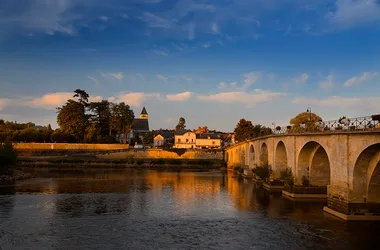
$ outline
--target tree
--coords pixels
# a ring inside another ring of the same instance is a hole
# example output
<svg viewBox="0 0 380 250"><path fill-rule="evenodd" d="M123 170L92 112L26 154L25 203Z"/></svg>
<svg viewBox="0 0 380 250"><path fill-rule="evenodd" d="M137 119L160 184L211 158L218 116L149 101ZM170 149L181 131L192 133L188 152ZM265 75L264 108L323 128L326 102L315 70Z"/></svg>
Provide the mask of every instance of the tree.
<svg viewBox="0 0 380 250"><path fill-rule="evenodd" d="M90 119L91 123L95 124L97 131L97 135L99 138L110 135L110 116L111 118L110 104L107 100L103 100L99 102L92 102L88 104L89 109L92 113Z"/></svg>
<svg viewBox="0 0 380 250"><path fill-rule="evenodd" d="M143 143L144 145L148 145L153 144L154 140L154 137L152 132L148 132L143 138Z"/></svg>
<svg viewBox="0 0 380 250"><path fill-rule="evenodd" d="M119 135L123 133L124 135L124 144L126 144L127 134L129 131L131 127L132 123L134 119L134 114L133 110L131 110L130 106L125 104L124 102L117 104L111 103L111 109L110 107L111 112L110 119L110 128L111 134L115 134Z"/></svg>
<svg viewBox="0 0 380 250"><path fill-rule="evenodd" d="M85 90L77 89L74 91L75 93L73 97L77 97L79 99L79 103L80 103L85 106L87 105L89 96L86 92Z"/></svg>
<svg viewBox="0 0 380 250"><path fill-rule="evenodd" d="M85 112L85 106L79 102L69 99L66 104L59 108L58 109L57 122L61 129L66 133L70 135L78 141L82 141L83 140L86 128L89 124L88 117Z"/></svg>
<svg viewBox="0 0 380 250"><path fill-rule="evenodd" d="M176 126L176 130L185 129L186 125L184 124L186 123L185 118L181 117L180 118L178 124Z"/></svg>
<svg viewBox="0 0 380 250"><path fill-rule="evenodd" d="M322 121L322 118L316 114L315 113L303 112L290 120L290 124L292 124L292 131L300 131L298 130L312 131L317 130L319 127L315 125L316 122L321 121ZM301 124L304 124L304 127L301 126Z"/></svg>
<svg viewBox="0 0 380 250"><path fill-rule="evenodd" d="M235 135L235 140L239 142L244 141L250 139L254 137L254 127L251 121L247 120L246 121L243 117L238 123L234 131Z"/></svg>
<svg viewBox="0 0 380 250"><path fill-rule="evenodd" d="M239 142L258 137L268 135L272 133L272 131L270 128L263 126L259 124L255 125L253 125L251 121L243 119L241 119L238 123L234 131L235 133L235 139Z"/></svg>

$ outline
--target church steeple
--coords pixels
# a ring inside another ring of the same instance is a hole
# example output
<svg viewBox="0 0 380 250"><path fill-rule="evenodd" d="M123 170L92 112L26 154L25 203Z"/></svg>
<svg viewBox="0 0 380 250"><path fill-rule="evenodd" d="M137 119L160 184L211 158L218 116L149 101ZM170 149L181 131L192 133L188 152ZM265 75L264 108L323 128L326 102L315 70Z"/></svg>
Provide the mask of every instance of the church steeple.
<svg viewBox="0 0 380 250"><path fill-rule="evenodd" d="M148 114L146 110L145 106L144 106L140 115L140 119L148 119Z"/></svg>

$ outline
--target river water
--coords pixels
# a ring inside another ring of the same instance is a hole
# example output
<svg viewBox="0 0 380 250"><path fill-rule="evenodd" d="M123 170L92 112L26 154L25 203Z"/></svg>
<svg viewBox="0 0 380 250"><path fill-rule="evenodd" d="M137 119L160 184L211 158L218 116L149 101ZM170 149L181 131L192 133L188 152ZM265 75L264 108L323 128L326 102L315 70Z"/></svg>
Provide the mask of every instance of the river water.
<svg viewBox="0 0 380 250"><path fill-rule="evenodd" d="M19 182L14 186L0 187L0 249L187 249L378 249L379 243L380 223L349 223L338 219L323 212L324 203L294 202L274 193L270 193L256 187L251 181L238 178L231 173L227 174L216 172L170 172L151 170L122 170L64 171L35 169L36 179Z"/></svg>

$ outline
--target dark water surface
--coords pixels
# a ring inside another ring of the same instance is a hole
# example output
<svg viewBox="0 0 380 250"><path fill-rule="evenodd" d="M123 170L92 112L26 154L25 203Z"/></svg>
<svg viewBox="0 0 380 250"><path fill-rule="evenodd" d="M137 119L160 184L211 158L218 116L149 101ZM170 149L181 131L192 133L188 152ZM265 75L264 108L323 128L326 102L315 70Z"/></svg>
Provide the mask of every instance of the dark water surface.
<svg viewBox="0 0 380 250"><path fill-rule="evenodd" d="M142 170L97 170L91 171L69 171L37 170L38 179L19 182L16 186L0 187L0 249L188 249L379 249L380 237L380 223L348 223L322 212L323 203L295 202L286 199L277 194L271 194L260 188L256 188L251 181L236 178L231 174L224 174L216 172L170 172Z"/></svg>

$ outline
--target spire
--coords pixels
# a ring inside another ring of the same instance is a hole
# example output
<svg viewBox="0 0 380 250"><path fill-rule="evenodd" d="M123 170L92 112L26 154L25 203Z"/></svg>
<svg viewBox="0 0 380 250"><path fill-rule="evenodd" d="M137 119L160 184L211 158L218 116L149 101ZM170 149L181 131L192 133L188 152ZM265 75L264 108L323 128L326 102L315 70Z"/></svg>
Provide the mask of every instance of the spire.
<svg viewBox="0 0 380 250"><path fill-rule="evenodd" d="M148 119L148 114L146 110L145 105L142 110L140 115L140 119Z"/></svg>
<svg viewBox="0 0 380 250"><path fill-rule="evenodd" d="M147 115L148 114L146 110L145 105L142 110L141 114Z"/></svg>

